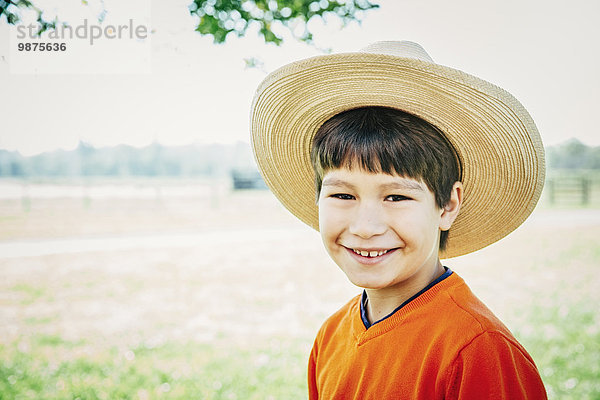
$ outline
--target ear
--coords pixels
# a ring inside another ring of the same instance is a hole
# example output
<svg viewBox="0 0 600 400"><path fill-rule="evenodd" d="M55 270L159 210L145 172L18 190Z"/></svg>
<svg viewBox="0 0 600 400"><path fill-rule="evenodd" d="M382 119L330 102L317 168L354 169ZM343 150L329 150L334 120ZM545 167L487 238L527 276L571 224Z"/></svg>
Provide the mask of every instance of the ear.
<svg viewBox="0 0 600 400"><path fill-rule="evenodd" d="M443 231L449 230L452 224L458 215L462 203L463 191L463 186L461 182L458 181L454 183L452 189L450 199L446 205L442 209L439 227Z"/></svg>

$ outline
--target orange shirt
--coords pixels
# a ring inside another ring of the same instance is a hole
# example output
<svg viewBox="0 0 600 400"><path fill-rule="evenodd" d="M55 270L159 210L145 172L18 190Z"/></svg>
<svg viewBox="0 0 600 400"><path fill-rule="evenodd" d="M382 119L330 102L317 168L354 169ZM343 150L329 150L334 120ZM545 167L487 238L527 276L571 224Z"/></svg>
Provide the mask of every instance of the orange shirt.
<svg viewBox="0 0 600 400"><path fill-rule="evenodd" d="M318 333L310 356L308 369L309 399L512 399L547 399L546 392L536 367L531 357L510 332L474 294L455 272L436 284L385 319L366 329L360 314L360 296L355 297L326 321Z"/></svg>

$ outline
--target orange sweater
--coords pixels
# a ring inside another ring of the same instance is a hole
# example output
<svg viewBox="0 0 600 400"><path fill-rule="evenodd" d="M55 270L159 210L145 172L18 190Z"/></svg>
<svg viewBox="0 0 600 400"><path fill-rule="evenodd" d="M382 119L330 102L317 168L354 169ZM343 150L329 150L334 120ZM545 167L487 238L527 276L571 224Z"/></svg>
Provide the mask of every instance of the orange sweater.
<svg viewBox="0 0 600 400"><path fill-rule="evenodd" d="M533 360L508 330L474 294L456 273L452 273L390 316L366 329L360 315L360 296L356 297L328 319L318 333L310 356L308 374L310 399L511 399L546 399L546 392Z"/></svg>

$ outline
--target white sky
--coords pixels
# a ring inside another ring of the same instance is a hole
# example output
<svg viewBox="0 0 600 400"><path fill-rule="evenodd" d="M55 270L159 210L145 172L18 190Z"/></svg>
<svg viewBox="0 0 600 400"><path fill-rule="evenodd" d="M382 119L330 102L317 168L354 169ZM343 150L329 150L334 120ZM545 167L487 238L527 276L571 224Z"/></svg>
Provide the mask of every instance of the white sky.
<svg viewBox="0 0 600 400"><path fill-rule="evenodd" d="M263 61L267 72L289 62L321 53L316 48L289 40L282 46L265 45L252 32L244 39L231 38L226 45L213 45L212 39L195 33L194 19L186 9L192 0L178 0L165 2L136 0L137 6L131 8L132 1L104 0L108 13L104 24L130 19L148 24L155 31L150 40L150 68L140 73L116 74L109 66L125 68L126 54L110 43L95 47L93 55L72 47L69 74L15 73L16 59L11 59L9 28L0 21L0 148L31 154L58 148L74 148L80 139L101 146L123 143L142 146L155 140L166 145L197 143L249 141L248 116L253 92L266 73L258 69L244 69L244 57L255 57ZM318 48L331 48L336 52L357 50L377 40L411 40L420 43L437 62L476 75L508 90L522 102L536 121L545 144L550 145L575 137L590 145L600 145L600 133L594 119L600 108L600 25L596 22L600 11L600 2L589 0L558 1L554 0L504 0L500 1L460 0L380 0L380 9L368 12L361 26L353 24L341 31L336 21L312 24ZM58 16L76 26L85 16L94 24L98 3L90 0L91 8L75 2L57 7ZM85 73L91 60L103 74ZM52 0L39 0L40 4L53 4Z"/></svg>

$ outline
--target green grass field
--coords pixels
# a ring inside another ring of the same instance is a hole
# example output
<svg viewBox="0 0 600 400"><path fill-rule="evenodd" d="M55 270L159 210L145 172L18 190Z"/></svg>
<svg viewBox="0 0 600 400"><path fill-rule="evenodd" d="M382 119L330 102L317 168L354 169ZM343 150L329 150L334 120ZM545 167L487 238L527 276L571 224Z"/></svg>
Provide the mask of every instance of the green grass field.
<svg viewBox="0 0 600 400"><path fill-rule="evenodd" d="M306 361L315 334L323 319L357 292L326 256L316 233L298 223L265 192L243 192L224 196L217 208L198 198L174 205L135 201L112 209L97 202L87 209L64 200L33 202L27 213L16 204L0 201L0 232L10 230L24 241L78 237L82 225L88 237L186 230L196 223L210 238L210 231L224 225L230 230L225 241L199 242L193 246L129 248L0 258L0 399L306 399ZM522 227L502 241L479 252L445 262L458 272L515 334L535 359L551 399L600 399L600 281L597 277L600 264L600 243L596 237L600 223L595 209L554 210L544 206ZM260 237L260 232L273 228L289 229L289 233ZM258 234L249 236L247 229L255 229L259 220ZM142 231L135 221L145 221ZM124 205L132 212L122 212Z"/></svg>
<svg viewBox="0 0 600 400"><path fill-rule="evenodd" d="M35 335L24 341L2 346L3 362L0 371L0 398L7 399L129 399L133 398L146 399L168 398L173 399L286 399L303 398L306 393L303 360L305 356L298 346L293 346L288 342L273 341L271 346L252 349L191 343L168 342L156 347L141 346L124 350L108 345L89 351L86 342L68 342L57 336Z"/></svg>

